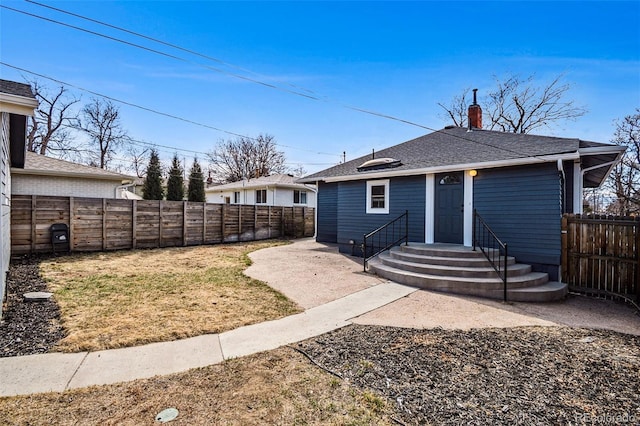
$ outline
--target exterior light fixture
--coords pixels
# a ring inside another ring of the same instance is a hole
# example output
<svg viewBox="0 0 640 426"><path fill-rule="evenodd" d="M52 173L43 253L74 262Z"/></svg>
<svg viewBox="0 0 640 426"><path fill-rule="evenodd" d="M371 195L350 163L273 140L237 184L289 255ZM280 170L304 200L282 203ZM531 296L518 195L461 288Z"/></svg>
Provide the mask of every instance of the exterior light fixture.
<svg viewBox="0 0 640 426"><path fill-rule="evenodd" d="M469 175L472 177L478 176L476 175L478 174L477 170L473 169L469 171Z"/></svg>

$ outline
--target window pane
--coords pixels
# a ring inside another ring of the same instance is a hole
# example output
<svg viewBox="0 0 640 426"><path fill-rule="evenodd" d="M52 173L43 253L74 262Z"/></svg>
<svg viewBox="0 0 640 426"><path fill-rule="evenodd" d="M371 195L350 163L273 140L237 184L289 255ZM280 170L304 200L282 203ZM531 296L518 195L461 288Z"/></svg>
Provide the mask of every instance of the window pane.
<svg viewBox="0 0 640 426"><path fill-rule="evenodd" d="M384 198L385 192L385 186L383 185L377 185L375 186L371 186L371 192L372 196L383 196Z"/></svg>
<svg viewBox="0 0 640 426"><path fill-rule="evenodd" d="M294 190L293 193L293 200L294 204L299 204L300 202L300 191L298 190Z"/></svg>
<svg viewBox="0 0 640 426"><path fill-rule="evenodd" d="M266 199L266 190L257 190L256 193L256 203L258 203L263 204L267 202Z"/></svg>
<svg viewBox="0 0 640 426"><path fill-rule="evenodd" d="M462 183L459 176L457 175L445 175L439 182L440 185L449 185L460 184Z"/></svg>
<svg viewBox="0 0 640 426"><path fill-rule="evenodd" d="M371 187L371 208L376 208L385 209L385 185L376 185Z"/></svg>
<svg viewBox="0 0 640 426"><path fill-rule="evenodd" d="M384 198L372 198L372 203L371 207L374 208L385 208L385 202Z"/></svg>
<svg viewBox="0 0 640 426"><path fill-rule="evenodd" d="M300 203L302 204L306 204L307 202L307 192L305 191L301 191L300 194Z"/></svg>

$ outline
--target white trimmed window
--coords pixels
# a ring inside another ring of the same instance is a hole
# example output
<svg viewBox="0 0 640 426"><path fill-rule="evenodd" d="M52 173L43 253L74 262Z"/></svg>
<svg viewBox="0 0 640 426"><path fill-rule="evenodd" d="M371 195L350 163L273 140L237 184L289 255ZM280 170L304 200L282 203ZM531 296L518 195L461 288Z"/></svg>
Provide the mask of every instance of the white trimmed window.
<svg viewBox="0 0 640 426"><path fill-rule="evenodd" d="M296 204L307 204L307 191L295 190L293 192L293 203Z"/></svg>
<svg viewBox="0 0 640 426"><path fill-rule="evenodd" d="M389 214L389 179L385 180L367 181L367 186L366 213L371 214Z"/></svg>
<svg viewBox="0 0 640 426"><path fill-rule="evenodd" d="M234 199L234 204L240 204L240 193L239 191L235 191L233 195Z"/></svg>
<svg viewBox="0 0 640 426"><path fill-rule="evenodd" d="M267 202L267 193L266 189L259 189L261 190L256 190L256 204L266 204Z"/></svg>

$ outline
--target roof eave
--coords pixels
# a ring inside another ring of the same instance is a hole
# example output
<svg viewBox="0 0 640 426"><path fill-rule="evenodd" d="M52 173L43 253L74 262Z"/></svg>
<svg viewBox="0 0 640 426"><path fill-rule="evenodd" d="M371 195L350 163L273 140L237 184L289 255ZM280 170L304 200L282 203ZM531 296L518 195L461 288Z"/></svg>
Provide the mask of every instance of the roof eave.
<svg viewBox="0 0 640 426"><path fill-rule="evenodd" d="M134 179L131 177L124 175L111 175L113 176L105 175L99 175L87 173L76 173L60 171L46 170L39 170L15 168L11 168L11 173L17 175L47 176L77 178L83 178L101 180L108 180L115 181L120 180L122 184L127 183L132 183Z"/></svg>
<svg viewBox="0 0 640 426"><path fill-rule="evenodd" d="M38 101L34 98L30 98L22 96L5 93L0 92L0 111L27 116L31 116L34 115L34 110L38 105Z"/></svg>
<svg viewBox="0 0 640 426"><path fill-rule="evenodd" d="M440 173L463 170L496 168L550 162L554 162L560 160L575 160L579 158L578 152L571 152L569 153L555 154L542 156L518 158L514 159L474 163L456 164L415 169L405 170L384 171L371 173L320 178L313 178L313 181L324 181L329 183L334 182L355 180L384 178L414 175Z"/></svg>
<svg viewBox="0 0 640 426"><path fill-rule="evenodd" d="M241 185L235 186L228 186L223 188L214 186L205 189L205 192L220 192L240 190L255 189L265 188L270 187L282 188L287 189L308 189L308 187L302 184L277 184L271 183L273 184L248 185L242 186Z"/></svg>

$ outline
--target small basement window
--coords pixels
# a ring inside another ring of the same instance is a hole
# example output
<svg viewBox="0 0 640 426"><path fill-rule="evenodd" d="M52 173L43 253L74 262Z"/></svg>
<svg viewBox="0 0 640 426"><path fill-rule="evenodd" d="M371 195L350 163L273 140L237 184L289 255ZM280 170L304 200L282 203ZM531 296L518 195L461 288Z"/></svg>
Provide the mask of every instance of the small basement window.
<svg viewBox="0 0 640 426"><path fill-rule="evenodd" d="M389 180L367 181L367 200L366 213L371 214L389 214Z"/></svg>

